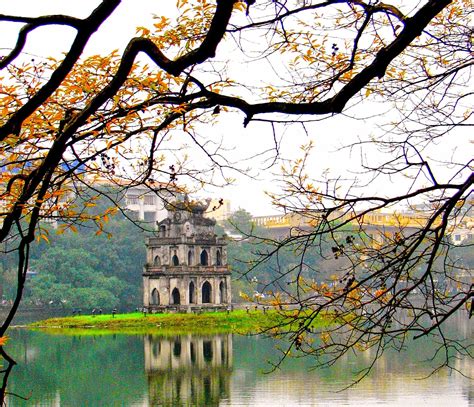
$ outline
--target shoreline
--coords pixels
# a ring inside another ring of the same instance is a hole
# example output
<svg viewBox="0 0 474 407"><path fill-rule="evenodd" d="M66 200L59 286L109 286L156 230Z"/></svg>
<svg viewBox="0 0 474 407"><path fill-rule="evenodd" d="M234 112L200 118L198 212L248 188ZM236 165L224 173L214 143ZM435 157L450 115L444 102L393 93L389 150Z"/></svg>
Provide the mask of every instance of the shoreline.
<svg viewBox="0 0 474 407"><path fill-rule="evenodd" d="M279 326L284 326L288 327L295 323L297 316L291 311L284 313L274 310L235 310L233 311L213 312L197 314L164 313L150 314L136 313L124 314L84 315L68 317L52 318L35 322L21 327L51 333L71 334L82 333L91 334L99 332L100 334L115 333L122 333L141 334L145 333L158 334L202 334L225 333L254 334L263 333ZM329 324L329 319L322 316L314 322L313 326L318 327Z"/></svg>
<svg viewBox="0 0 474 407"><path fill-rule="evenodd" d="M128 314L78 315L69 317L51 318L16 327L52 332L66 331L77 332L77 330L86 331L98 330L103 331L117 332L186 333L197 333L202 332L211 333L258 333L270 328L278 323L282 318L276 311L257 311L235 310L230 312L213 312L197 314L164 313L156 314L132 313Z"/></svg>

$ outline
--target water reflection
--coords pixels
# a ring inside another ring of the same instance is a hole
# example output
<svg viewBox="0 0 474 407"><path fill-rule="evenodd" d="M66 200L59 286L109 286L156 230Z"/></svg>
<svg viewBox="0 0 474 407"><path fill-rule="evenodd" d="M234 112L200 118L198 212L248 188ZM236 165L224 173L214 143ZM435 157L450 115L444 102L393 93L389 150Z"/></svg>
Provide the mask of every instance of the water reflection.
<svg viewBox="0 0 474 407"><path fill-rule="evenodd" d="M310 358L287 360L279 371L264 375L269 367L267 361L279 359L275 340L252 336L248 337L236 335L196 336L189 335L173 337L150 335L99 335L87 334L64 335L13 329L6 349L17 361L9 382L9 391L31 398L26 402L13 398L9 399L9 405L74 406L241 406L270 405L274 406L355 405L391 405L469 406L474 400L472 381L458 374L444 370L426 380L416 380L427 376L431 371L433 364L420 363L432 356L433 343L428 340L415 340L407 351L390 352L383 355L376 364L372 374L356 387L344 392L338 392L354 378L354 373L364 367L373 355L369 352L357 356L349 353L332 369L310 370L314 361ZM456 333L472 344L473 327L467 318L460 318L454 332L447 331L448 338ZM474 374L474 361L468 357L452 362L467 374Z"/></svg>
<svg viewBox="0 0 474 407"><path fill-rule="evenodd" d="M215 406L219 405L221 400L230 398L230 379L232 368L232 335L203 336L192 336L192 335L169 338L150 335L145 336L144 345L145 371L147 375L149 399L151 405L168 406L187 406L192 405Z"/></svg>

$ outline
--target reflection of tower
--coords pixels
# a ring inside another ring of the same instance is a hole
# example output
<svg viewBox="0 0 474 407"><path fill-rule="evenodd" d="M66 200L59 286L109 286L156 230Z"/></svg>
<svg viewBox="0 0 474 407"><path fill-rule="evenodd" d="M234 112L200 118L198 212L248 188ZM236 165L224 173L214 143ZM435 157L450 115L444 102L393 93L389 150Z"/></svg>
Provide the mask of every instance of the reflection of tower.
<svg viewBox="0 0 474 407"><path fill-rule="evenodd" d="M222 398L230 398L229 379L232 367L232 335L227 335L205 336L179 336L171 338L151 335L147 335L144 341L145 369L148 377L149 399L149 405L172 406L217 406Z"/></svg>
<svg viewBox="0 0 474 407"><path fill-rule="evenodd" d="M226 240L216 236L214 229L215 220L206 218L203 215L210 202L197 202L185 200L169 205L167 218L158 223L158 231L156 236L147 239L147 263L143 272L144 292L144 307L152 312L168 310L181 311L189 311L205 309L224 309L230 306L231 300L230 272L227 265Z"/></svg>

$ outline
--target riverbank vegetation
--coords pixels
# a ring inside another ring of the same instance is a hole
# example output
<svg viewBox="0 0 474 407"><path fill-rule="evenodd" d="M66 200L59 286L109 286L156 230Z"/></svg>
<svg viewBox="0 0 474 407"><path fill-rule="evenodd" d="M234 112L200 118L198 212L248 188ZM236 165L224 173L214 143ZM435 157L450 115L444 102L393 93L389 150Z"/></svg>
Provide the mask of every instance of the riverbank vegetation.
<svg viewBox="0 0 474 407"><path fill-rule="evenodd" d="M107 312L115 308L122 312L133 310L142 305L142 270L145 259L145 238L154 225L144 222L133 224L127 217L130 213L115 212L110 214L101 234L97 234L92 222L79 225L72 230L64 232L60 222L57 228L44 229L47 240L41 239L31 246L28 279L24 294L23 307L52 307L71 311L81 309L83 313L100 308ZM280 291L279 285L271 283L283 277L279 269L292 270L298 265L298 255L292 246L282 249L278 255L258 264L261 253L270 253L274 245L265 241L268 231L253 224L252 214L240 208L225 222L218 227L218 234L230 233L234 236L249 234L256 235L245 238L228 239L228 261L232 274L233 301L258 299L262 291ZM344 262L325 255L331 251L329 243L320 246L323 256L319 250L314 250L306 257L307 271L318 269L318 282L330 283L339 279L338 270ZM14 259L11 255L4 258L5 271L0 272L0 287L4 286L3 297L6 302L13 300L15 293L15 272ZM106 211L107 203L104 199L98 199L95 206L87 209L91 215ZM295 281L297 271L287 272L285 281ZM296 286L285 285L288 290ZM310 277L308 273L303 273L305 277Z"/></svg>
<svg viewBox="0 0 474 407"><path fill-rule="evenodd" d="M54 227L44 228L44 237L31 246L29 271L27 275L28 283L24 295L24 306L49 306L62 308L91 310L95 308L111 309L119 306L125 309L135 309L141 296L141 271L145 256L144 231L137 227L131 227L128 219L121 213L110 213L101 234L97 234L92 221L66 230L65 224L59 223ZM4 294L6 301L14 297L14 284L9 284L9 280L14 279L14 268L10 267L2 276L5 287ZM89 208L90 216L107 210L106 199L96 200L96 206Z"/></svg>

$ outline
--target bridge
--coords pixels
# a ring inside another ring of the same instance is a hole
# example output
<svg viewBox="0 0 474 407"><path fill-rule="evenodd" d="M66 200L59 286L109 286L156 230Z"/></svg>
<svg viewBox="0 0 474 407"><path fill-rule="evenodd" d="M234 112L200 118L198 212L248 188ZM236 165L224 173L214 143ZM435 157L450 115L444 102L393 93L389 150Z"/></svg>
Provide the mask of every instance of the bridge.
<svg viewBox="0 0 474 407"><path fill-rule="evenodd" d="M428 217L421 214L409 213L389 213L375 212L361 216L356 222L355 218L352 222L362 226L371 226L405 228L420 228L427 224ZM294 213L277 215L259 216L252 218L256 225L266 228L297 228L314 227L321 221L321 213L308 211L303 213ZM340 212L334 212L331 216L331 220L338 220L343 222L355 217L358 215L352 214L344 214Z"/></svg>
<svg viewBox="0 0 474 407"><path fill-rule="evenodd" d="M335 212L331 215L330 220L337 220L341 222L347 222L352 225L358 230L363 230L376 240L393 237L395 233L418 230L426 226L429 220L428 214L412 212L384 212L376 211L371 213L365 214L355 219L356 214L350 213ZM309 211L302 213L293 213L276 215L260 216L252 218L256 225L268 229L275 236L282 237L287 236L294 231L296 233L313 229L320 223L322 214L315 211ZM462 222L468 229L472 229L474 225L474 218L466 217ZM441 219L436 219L433 226L440 225ZM448 232L452 234L455 228L451 227Z"/></svg>

